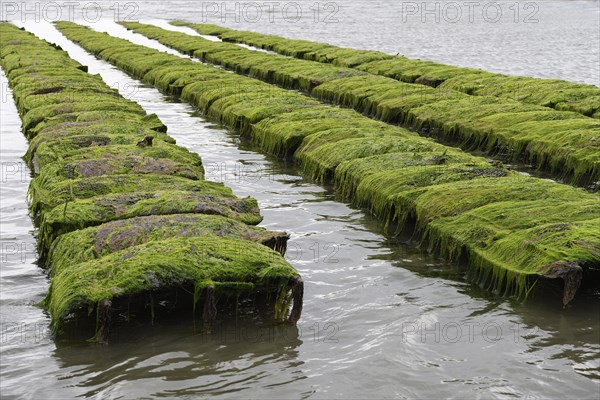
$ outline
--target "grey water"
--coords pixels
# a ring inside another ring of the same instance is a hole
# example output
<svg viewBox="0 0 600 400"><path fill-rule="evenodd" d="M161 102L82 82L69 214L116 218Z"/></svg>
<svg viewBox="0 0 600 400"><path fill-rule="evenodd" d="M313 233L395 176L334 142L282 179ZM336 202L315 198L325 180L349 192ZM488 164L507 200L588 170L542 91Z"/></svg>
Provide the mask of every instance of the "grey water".
<svg viewBox="0 0 600 400"><path fill-rule="evenodd" d="M243 29L293 38L318 41L346 47L379 50L387 53L469 67L473 67L506 74L562 79L600 86L600 2L596 0L529 0L469 1L440 0L436 1L350 0L240 1L232 0L198 1L186 0L164 1L151 0L76 2L24 0L20 1L3 1L0 10L0 19L28 22L63 20L82 20L93 23L99 20L146 20L159 18L167 20L180 19L201 23L211 23L238 29Z"/></svg>
<svg viewBox="0 0 600 400"><path fill-rule="evenodd" d="M340 201L331 190L302 179L293 166L262 155L248 143L198 114L194 109L132 79L67 40L45 21L18 22L42 38L57 43L125 96L158 114L178 143L202 155L209 179L222 181L241 196L251 195L259 200L266 228L290 232L291 236L287 258L303 275L306 287L304 313L297 329L283 329L250 314L234 322L220 321L211 336L196 333L185 320L120 330L108 347L54 338L49 334L49 319L36 304L44 297L48 285L44 274L35 263L35 232L27 213L26 194L30 173L20 159L26 148L18 116L3 74L2 85L0 152L2 164L0 203L2 254L0 273L0 398L196 398L201 397L260 398L598 398L600 391L600 293L582 292L569 309L562 310L556 298L535 297L524 305L489 294L465 282L460 271L428 253L385 236L381 225L367 214ZM384 18L380 28L363 29L321 24L309 33L310 25L241 23L230 25L347 45L376 48L367 36L384 36L390 27ZM140 2L138 11L141 19L194 18L190 2ZM567 8L583 22L575 24L565 17L564 28L585 28L584 20L599 2L562 2L549 2L558 20ZM106 18L98 22L83 21L95 28L164 51L175 52L127 31ZM546 65L525 63L505 59L497 65L514 73L543 76ZM547 70L561 78L579 81L598 67L586 62L586 68L574 66ZM339 13L365 8L367 14L350 14L365 20L382 12L379 8L346 1ZM421 54L441 54L434 49L423 48ZM453 64L469 61L456 53ZM594 32L590 29L584 38L594 41ZM487 64L495 60L481 53ZM315 36L325 28L328 35ZM549 43L538 43L542 51Z"/></svg>

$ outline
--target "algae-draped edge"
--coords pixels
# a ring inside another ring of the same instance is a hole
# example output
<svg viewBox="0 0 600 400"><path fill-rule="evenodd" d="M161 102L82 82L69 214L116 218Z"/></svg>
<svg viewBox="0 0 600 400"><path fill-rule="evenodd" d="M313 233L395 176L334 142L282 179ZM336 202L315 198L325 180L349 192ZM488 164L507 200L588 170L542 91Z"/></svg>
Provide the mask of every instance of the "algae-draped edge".
<svg viewBox="0 0 600 400"><path fill-rule="evenodd" d="M251 138L265 149L293 156L306 175L320 181L333 180L338 191L385 222L396 221L401 228L408 221L413 221L422 240L451 260L458 260L463 254L469 262L469 275L483 286L497 292L526 297L537 278L561 278L566 282L561 303L569 304L583 278L600 265L600 197L582 189L537 178L527 177L451 147L445 146L396 126L372 120L350 110L325 105L315 100L245 76L233 74L174 55L170 55L68 22L55 24L63 34L91 52L165 92L176 94L211 117ZM288 304L285 296L280 296L277 303Z"/></svg>
<svg viewBox="0 0 600 400"><path fill-rule="evenodd" d="M147 115L139 105L122 97L60 49L8 23L0 23L0 63L8 78L23 125L23 132L30 141L25 159L34 172L29 191L31 213L38 227L38 251L41 263L48 268L51 282L44 304L52 318L52 327L56 333L64 332L72 320L89 317L96 320L95 340L106 341L111 328L129 306L131 299L142 300L138 312L142 314L148 298L153 320L157 307L170 307L177 303L168 303L172 294L191 293L189 308L195 311L197 302L203 301L204 329L210 330L216 315L216 300L221 297L262 294L273 301L278 295L293 299L293 304L274 301L276 319L298 322L302 307L302 279L283 257L289 235L253 226L262 220L255 198L238 198L223 184L205 181L201 157L177 145L156 115Z"/></svg>

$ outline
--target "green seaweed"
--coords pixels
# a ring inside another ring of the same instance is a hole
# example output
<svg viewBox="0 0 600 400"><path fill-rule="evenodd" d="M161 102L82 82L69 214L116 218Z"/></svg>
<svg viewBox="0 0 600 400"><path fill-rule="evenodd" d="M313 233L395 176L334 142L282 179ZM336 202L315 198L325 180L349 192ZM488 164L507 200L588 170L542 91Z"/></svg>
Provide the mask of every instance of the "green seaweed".
<svg viewBox="0 0 600 400"><path fill-rule="evenodd" d="M476 69L452 66L424 60L412 59L402 56L393 56L382 52L343 48L321 43L292 39L246 31L239 31L211 25L190 23L176 20L172 25L189 27L203 34L215 35L228 42L243 43L292 57L353 68L376 75L380 75L404 82L420 84L454 90L477 96L490 96L513 99L518 101L562 110L575 112L598 119L600 118L600 88L593 85L576 83L553 79L543 79L497 74Z"/></svg>
<svg viewBox="0 0 600 400"><path fill-rule="evenodd" d="M148 136L152 136L155 140L174 144L174 140L165 134L146 129L142 126L123 126L116 121L64 122L44 127L30 142L29 147L24 159L29 163L46 164L59 160L62 156L89 147L119 145L135 145Z"/></svg>
<svg viewBox="0 0 600 400"><path fill-rule="evenodd" d="M538 239L537 225L567 224L580 234L589 228L587 221L598 220L598 195L567 185L522 175L493 162L435 142L402 128L373 120L354 112L325 105L249 77L236 75L174 56L164 57L165 64L143 72L146 59L160 53L69 23L59 23L59 29L84 47L102 53L106 49L127 48L127 52L113 52L105 58L116 64L128 64L125 69L139 79L153 79L156 86L167 92L177 83L181 98L217 120L251 138L270 152L293 156L307 174L321 181L331 179L339 192L355 204L370 210L385 222L396 222L401 227L412 221L422 241L454 261L461 254L467 256L471 278L498 292L524 298L530 289L528 277L565 278L565 304L571 300L581 278L576 271L598 267L598 259L594 252L600 243L596 233L584 241L570 240L568 251L557 250L564 246L565 235L544 235L544 247L528 246ZM330 99L403 121L420 129L438 130L447 138L460 132L476 137L475 129L489 129L484 124L498 124L508 129L487 130L490 135L508 131L511 123L570 124L590 123L594 120L531 105L521 106L516 101L470 96L458 91L445 91L421 85L409 85L386 78L367 75L341 78L318 85L312 91ZM289 302L288 292L280 290L276 303L284 309ZM436 113L444 114L446 118L456 118L456 126L435 117ZM495 208L506 211L507 218L491 213ZM523 260L536 259L534 268ZM465 111L478 117L471 121ZM535 148L530 142L523 151ZM456 233L450 221L457 221ZM525 113L533 118L533 123L524 117ZM498 248L492 242L503 243Z"/></svg>
<svg viewBox="0 0 600 400"><path fill-rule="evenodd" d="M87 147L70 150L59 145L46 151L37 151L36 156L37 163L43 170L36 179L46 182L53 178L61 180L104 175L133 173L138 174L166 174L183 176L192 179L204 179L204 173L201 160L198 155L178 146L163 142L150 136L145 136L134 145L109 145L103 146L91 145ZM151 145L139 145L145 143L151 141Z"/></svg>
<svg viewBox="0 0 600 400"><path fill-rule="evenodd" d="M74 265L57 272L52 279L48 295L45 302L53 321L53 329L58 330L64 320L69 318L69 314L87 315L88 305L137 295L141 293L150 293L175 287L196 287L196 291L211 286L219 290L229 291L233 288L235 293L245 292L256 287L261 288L279 288L297 275L296 271L286 262L280 254L264 246L245 240L212 236L205 237L180 238L152 241L115 252L100 258Z"/></svg>
<svg viewBox="0 0 600 400"><path fill-rule="evenodd" d="M52 267L49 272L51 276L72 265L96 259L127 248L155 241L173 238L215 236L242 239L263 244L282 254L285 253L286 243L289 236L281 232L272 232L262 228L248 225L233 219L217 215L193 214L177 214L173 215L155 215L132 218L110 222L76 231L59 236L50 251L46 263Z"/></svg>
<svg viewBox="0 0 600 400"><path fill-rule="evenodd" d="M85 178L80 178L56 181L51 185L41 185L39 180L33 179L29 187L30 209L34 216L60 205L79 199L86 199L96 196L120 193L133 193L145 190L150 191L158 191L179 190L212 193L230 196L230 191L219 183L195 180L174 175L152 174L130 174L105 175Z"/></svg>
<svg viewBox="0 0 600 400"><path fill-rule="evenodd" d="M38 239L40 257L45 258L44 249L49 248L56 237L65 233L110 221L150 215L162 215L192 213L214 214L221 215L236 219L248 224L255 225L262 221L256 200L251 198L239 199L229 193L229 189L212 186L213 191L191 192L178 190L164 191L108 194L70 202L55 207L44 213L41 218Z"/></svg>
<svg viewBox="0 0 600 400"><path fill-rule="evenodd" d="M111 323L113 307L119 307L119 301L149 295L153 321L155 316L155 298L159 301L177 289L195 292L193 308L201 296L205 304L204 322L210 327L216 315L214 291L240 296L264 292L268 296L295 285L294 307L288 320L295 323L301 314L302 293L298 288L299 276L282 257L289 235L252 226L261 221L258 205L254 198L238 198L223 184L204 181L204 171L200 157L179 146L166 134L167 128L155 114L148 114L137 104L121 97L116 90L109 88L100 78L86 73L87 68L70 59L65 52L7 23L0 23L0 64L7 74L23 124L23 132L31 140L25 158L35 173L29 188L30 210L39 229L37 237L39 261L46 264L51 276L51 287L44 303L50 313L55 332L73 317L88 318L95 307L97 326L95 340L106 341ZM140 74L173 61L168 57L155 57L151 60L139 58L132 71ZM107 56L119 58L127 54L127 49L115 48L105 52ZM289 311L276 303L276 318L284 319Z"/></svg>
<svg viewBox="0 0 600 400"><path fill-rule="evenodd" d="M595 146L587 148L574 141L573 135L595 142L597 126L574 133L568 129L556 133L557 146L548 146L544 137L530 135L528 129L518 129L515 123L520 113L538 113L539 123L531 122L539 130L543 129L542 119L579 119L580 123L598 122L577 114L563 111L558 112L546 107L550 104L561 110L568 110L564 99L577 97L563 92L561 81L544 81L546 90L555 89L561 93L559 97L547 95L544 101L522 102L533 97L532 90L541 84L529 84L529 78L510 78L496 82L508 91L525 82L528 92L511 99L497 93L485 93L475 90L465 91L452 85L439 85L450 77L456 68L432 63L419 63L420 74L406 84L391 78L359 72L349 67L361 64L381 63L382 53L338 48L331 46L304 53L302 57L311 61L294 59L253 51L228 43L212 42L203 38L163 29L155 26L133 22L123 22L124 26L187 54L192 54L204 61L290 89L302 90L321 100L343 105L387 122L403 124L418 131L437 136L469 150L483 150L494 156L510 161L526 161L554 174L559 178L578 185L588 185L600 179L596 161L598 150ZM229 93L236 93L243 101L249 91L247 84L233 85L223 82ZM210 100L204 99L205 93L197 98L196 104L206 112L205 104L214 102L214 96L224 96L207 89ZM280 143L270 143L264 150L279 153L284 152ZM465 69L462 73L481 79L485 74L481 71ZM593 95L588 87L583 101L600 98L600 91ZM222 38L247 34L229 30ZM267 49L275 45L269 39L260 46ZM225 114L217 110L212 116L223 118ZM236 126L244 133L244 126ZM496 118L491 125L489 117ZM205 89L212 84L202 84ZM325 65L316 61L335 64Z"/></svg>

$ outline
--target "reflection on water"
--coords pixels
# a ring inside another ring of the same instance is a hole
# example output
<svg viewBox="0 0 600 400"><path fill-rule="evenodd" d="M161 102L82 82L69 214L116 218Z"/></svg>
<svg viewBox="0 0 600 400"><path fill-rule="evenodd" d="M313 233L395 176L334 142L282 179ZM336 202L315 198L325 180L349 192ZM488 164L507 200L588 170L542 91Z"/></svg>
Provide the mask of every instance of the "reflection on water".
<svg viewBox="0 0 600 400"><path fill-rule="evenodd" d="M413 398L471 398L475 397L552 398L597 398L599 377L600 330L598 293L580 293L569 309L562 310L556 297L535 297L524 306L502 299L464 281L462 271L413 246L398 242L409 238L385 238L380 224L367 214L340 201L331 190L304 180L292 165L260 155L250 144L199 116L194 109L133 80L106 63L95 59L59 35L50 25L28 23L27 28L61 46L105 81L162 119L177 142L202 156L209 179L223 181L241 196L251 195L258 198L264 218L263 226L275 230L287 230L291 235L287 257L303 276L306 284L304 314L297 328L277 325L254 312L220 319L211 337L197 332L184 315L158 320L154 326L145 324L117 330L109 347L68 340L54 341L47 333L48 319L36 305L47 289L46 279L34 263L33 249L25 260L10 257L2 264L0 286L1 322L25 321L26 325L11 325L1 344L1 395L36 398L67 398L77 396L99 398L164 398L205 396L235 398L338 398L342 397ZM2 239L21 240L34 247L25 200L28 178L2 186ZM14 105L2 103L2 159L15 161L26 151ZM94 26L163 50L161 46L110 23Z"/></svg>
<svg viewBox="0 0 600 400"><path fill-rule="evenodd" d="M101 398L117 397L127 384L127 398L215 395L231 395L239 391L258 386L278 388L289 382L306 378L296 349L302 342L297 328L286 325L265 324L246 316L236 322L234 318L219 325L212 335L196 334L191 332L187 324L163 320L152 327L144 326L121 331L110 346L110 352L103 347L59 342L53 356L58 360L62 371L60 379L77 380L77 385L86 396L97 395ZM271 375L274 364L279 370L276 376Z"/></svg>

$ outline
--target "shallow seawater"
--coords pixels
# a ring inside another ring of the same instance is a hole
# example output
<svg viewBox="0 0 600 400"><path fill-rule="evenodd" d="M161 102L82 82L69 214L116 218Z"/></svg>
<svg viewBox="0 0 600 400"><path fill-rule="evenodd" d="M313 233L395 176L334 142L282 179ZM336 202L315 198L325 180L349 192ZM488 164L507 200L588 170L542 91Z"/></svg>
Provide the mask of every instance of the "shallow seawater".
<svg viewBox="0 0 600 400"><path fill-rule="evenodd" d="M600 388L600 293L582 291L568 309L561 310L559 296L535 297L524 306L492 295L466 282L461 271L417 247L384 235L382 225L369 215L342 202L331 190L303 179L291 163L263 156L252 145L198 114L195 109L134 80L103 61L98 60L64 38L48 24L25 23L25 27L41 37L58 44L127 97L160 116L177 142L202 156L208 179L224 182L240 196L250 195L258 199L264 219L262 226L291 233L287 258L304 277L306 291L303 316L297 328L280 326L251 313L219 320L212 335L198 334L188 320L172 318L157 321L154 326L140 325L116 330L108 347L74 340L56 340L48 334L49 319L36 304L44 297L48 285L44 273L35 263L35 231L27 214L26 193L30 175L20 158L26 148L16 110L2 75L1 142L2 169L1 212L2 265L0 271L0 363L0 395L7 398L196 398L202 396L240 398L597 398ZM176 53L130 32L107 20L93 27L161 50ZM185 17L182 7L179 11L164 10L163 17ZM156 11L164 9L160 2L153 2Z"/></svg>

